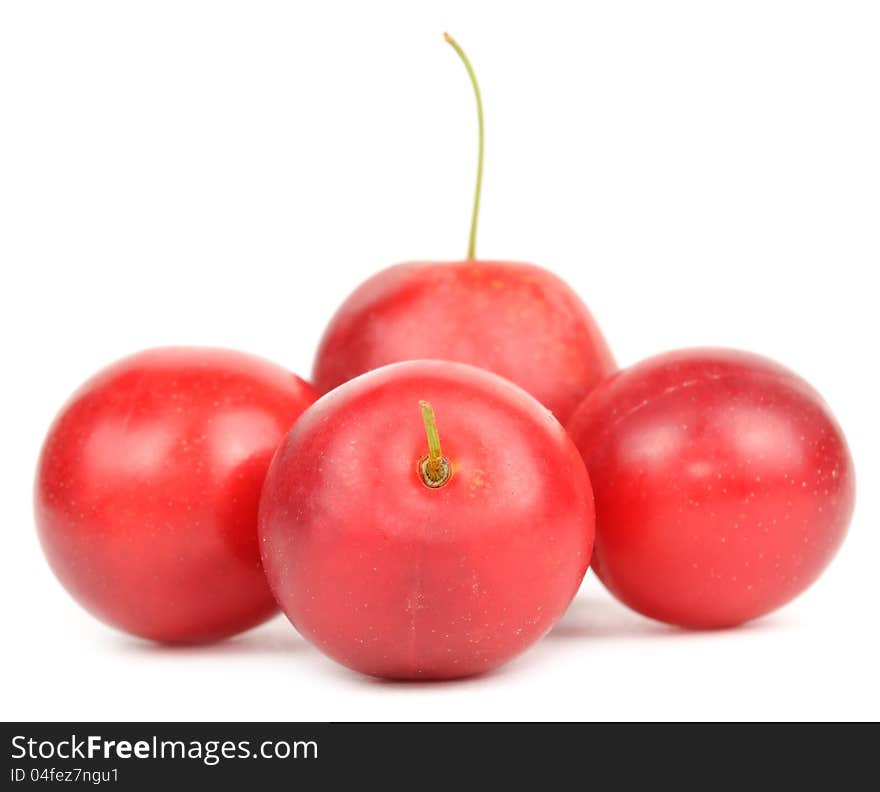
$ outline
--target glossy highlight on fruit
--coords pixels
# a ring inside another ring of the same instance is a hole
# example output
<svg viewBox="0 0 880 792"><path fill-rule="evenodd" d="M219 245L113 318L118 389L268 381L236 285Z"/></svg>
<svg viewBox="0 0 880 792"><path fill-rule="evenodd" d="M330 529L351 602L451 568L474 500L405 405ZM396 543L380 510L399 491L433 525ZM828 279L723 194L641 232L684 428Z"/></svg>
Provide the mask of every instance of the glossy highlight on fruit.
<svg viewBox="0 0 880 792"><path fill-rule="evenodd" d="M415 361L391 365L358 377L323 397L305 412L278 450L267 476L260 507L260 533L263 564L274 594L285 613L304 636L337 661L366 674L390 678L437 679L467 676L495 668L541 638L563 613L578 588L590 559L594 521L590 484L582 460L561 425L530 395L502 378L467 365L442 361Z"/></svg>
<svg viewBox="0 0 880 792"><path fill-rule="evenodd" d="M611 592L630 607L653 618L688 628L730 627L776 610L810 586L833 558L845 536L854 505L854 471L846 441L828 407L812 387L788 369L760 356L731 350L697 349L660 354L616 374L590 395L567 426L588 467L596 499L597 535L592 567Z"/></svg>
<svg viewBox="0 0 880 792"><path fill-rule="evenodd" d="M39 538L54 573L79 603L96 617L134 635L165 642L197 642L221 638L252 627L277 610L261 569L256 531L259 494L273 452L296 418L318 396L312 387L284 369L259 358L223 349L167 348L145 351L116 362L89 380L72 397L54 421L43 446L36 477L35 510Z"/></svg>

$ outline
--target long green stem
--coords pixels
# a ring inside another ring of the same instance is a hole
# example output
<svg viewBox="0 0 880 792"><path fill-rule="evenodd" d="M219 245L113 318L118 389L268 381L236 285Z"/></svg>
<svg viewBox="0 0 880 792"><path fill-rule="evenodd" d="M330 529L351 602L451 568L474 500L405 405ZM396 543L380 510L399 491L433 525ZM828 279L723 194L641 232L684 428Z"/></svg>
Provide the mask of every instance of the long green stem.
<svg viewBox="0 0 880 792"><path fill-rule="evenodd" d="M469 59L460 46L448 33L444 33L445 40L457 53L464 65L472 84L476 100L477 109L479 141L478 150L477 172L470 231L467 256L468 260L475 260L476 239L482 184L484 153L484 121L482 100L478 83L475 73Z"/></svg>

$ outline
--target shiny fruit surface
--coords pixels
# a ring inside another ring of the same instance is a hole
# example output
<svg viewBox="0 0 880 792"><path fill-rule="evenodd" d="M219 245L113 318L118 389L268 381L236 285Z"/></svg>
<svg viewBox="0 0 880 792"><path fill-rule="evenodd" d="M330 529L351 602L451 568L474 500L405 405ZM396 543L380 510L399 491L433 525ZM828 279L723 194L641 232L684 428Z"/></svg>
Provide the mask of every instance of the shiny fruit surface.
<svg viewBox="0 0 880 792"><path fill-rule="evenodd" d="M844 539L854 504L854 471L846 441L828 407L812 387L789 370L763 357L731 350L697 349L660 354L616 374L591 394L567 426L589 469L596 499L597 531L593 568L609 590L630 607L652 618L687 627L712 628L736 625L779 608L810 586L831 560Z"/></svg>
<svg viewBox="0 0 880 792"><path fill-rule="evenodd" d="M537 266L511 262L465 261L450 263L410 263L388 268L364 282L340 307L325 332L315 360L312 379L322 393L362 373L397 361L433 358L468 363L506 377L528 391L564 422L594 386L615 370L614 360L596 323L579 297L560 278Z"/></svg>
<svg viewBox="0 0 880 792"><path fill-rule="evenodd" d="M267 476L260 507L260 533L263 564L277 600L297 629L324 652L353 669L380 677L423 679L460 677L487 671L510 659L543 636L561 615L578 589L590 559L594 522L592 496L584 464L562 426L532 396L498 376L466 365L441 361L415 361L383 367L342 385L308 409L280 447ZM439 430L437 461L439 484L424 477Z"/></svg>
<svg viewBox="0 0 880 792"><path fill-rule="evenodd" d="M216 349L169 348L149 350L120 360L94 376L75 393L54 421L43 446L36 477L35 508L39 537L49 563L62 584L89 611L112 626L139 636L169 643L205 641L231 635L265 620L277 609L261 569L256 529L259 494L272 454L290 426L317 395L310 385L278 366L244 353Z"/></svg>

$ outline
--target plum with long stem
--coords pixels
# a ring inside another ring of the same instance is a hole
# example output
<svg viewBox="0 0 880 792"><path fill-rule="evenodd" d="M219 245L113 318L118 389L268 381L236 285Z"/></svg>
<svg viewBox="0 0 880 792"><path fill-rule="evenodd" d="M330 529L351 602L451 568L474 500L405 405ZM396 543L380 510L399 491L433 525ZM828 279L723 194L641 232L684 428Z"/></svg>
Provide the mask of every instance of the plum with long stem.
<svg viewBox="0 0 880 792"><path fill-rule="evenodd" d="M479 136L476 183L466 259L455 262L418 262L395 265L369 278L348 297L330 321L317 352L312 378L323 393L366 371L397 361L430 358L468 363L498 373L525 388L564 422L587 393L617 367L599 328L583 302L566 283L552 273L533 264L476 259L476 242L483 172L484 122L480 90L472 65L458 43L446 33L446 39L465 65L476 99Z"/></svg>

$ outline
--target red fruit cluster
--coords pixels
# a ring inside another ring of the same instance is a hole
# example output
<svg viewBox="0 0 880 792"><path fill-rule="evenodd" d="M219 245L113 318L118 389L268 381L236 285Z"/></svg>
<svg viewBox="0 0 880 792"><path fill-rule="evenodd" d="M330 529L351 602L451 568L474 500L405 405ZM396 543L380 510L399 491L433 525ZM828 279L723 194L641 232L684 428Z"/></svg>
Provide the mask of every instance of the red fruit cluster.
<svg viewBox="0 0 880 792"><path fill-rule="evenodd" d="M829 563L844 537L855 500L852 461L840 429L820 396L792 372L762 357L726 350L674 351L617 372L607 345L585 305L561 279L533 265L475 260L474 243L481 173L479 169L470 244L465 262L399 265L380 273L359 287L333 317L317 353L313 387L278 366L238 352L188 348L152 350L126 358L96 375L75 393L48 431L36 475L36 523L50 565L71 594L98 618L135 635L166 642L209 641L250 628L281 608L303 635L340 663L368 674L399 678L452 678L495 668L542 637L565 612L590 563L613 595L651 618L694 629L733 626L778 608L807 588ZM470 62L450 38L472 78L482 131L482 105Z"/></svg>

